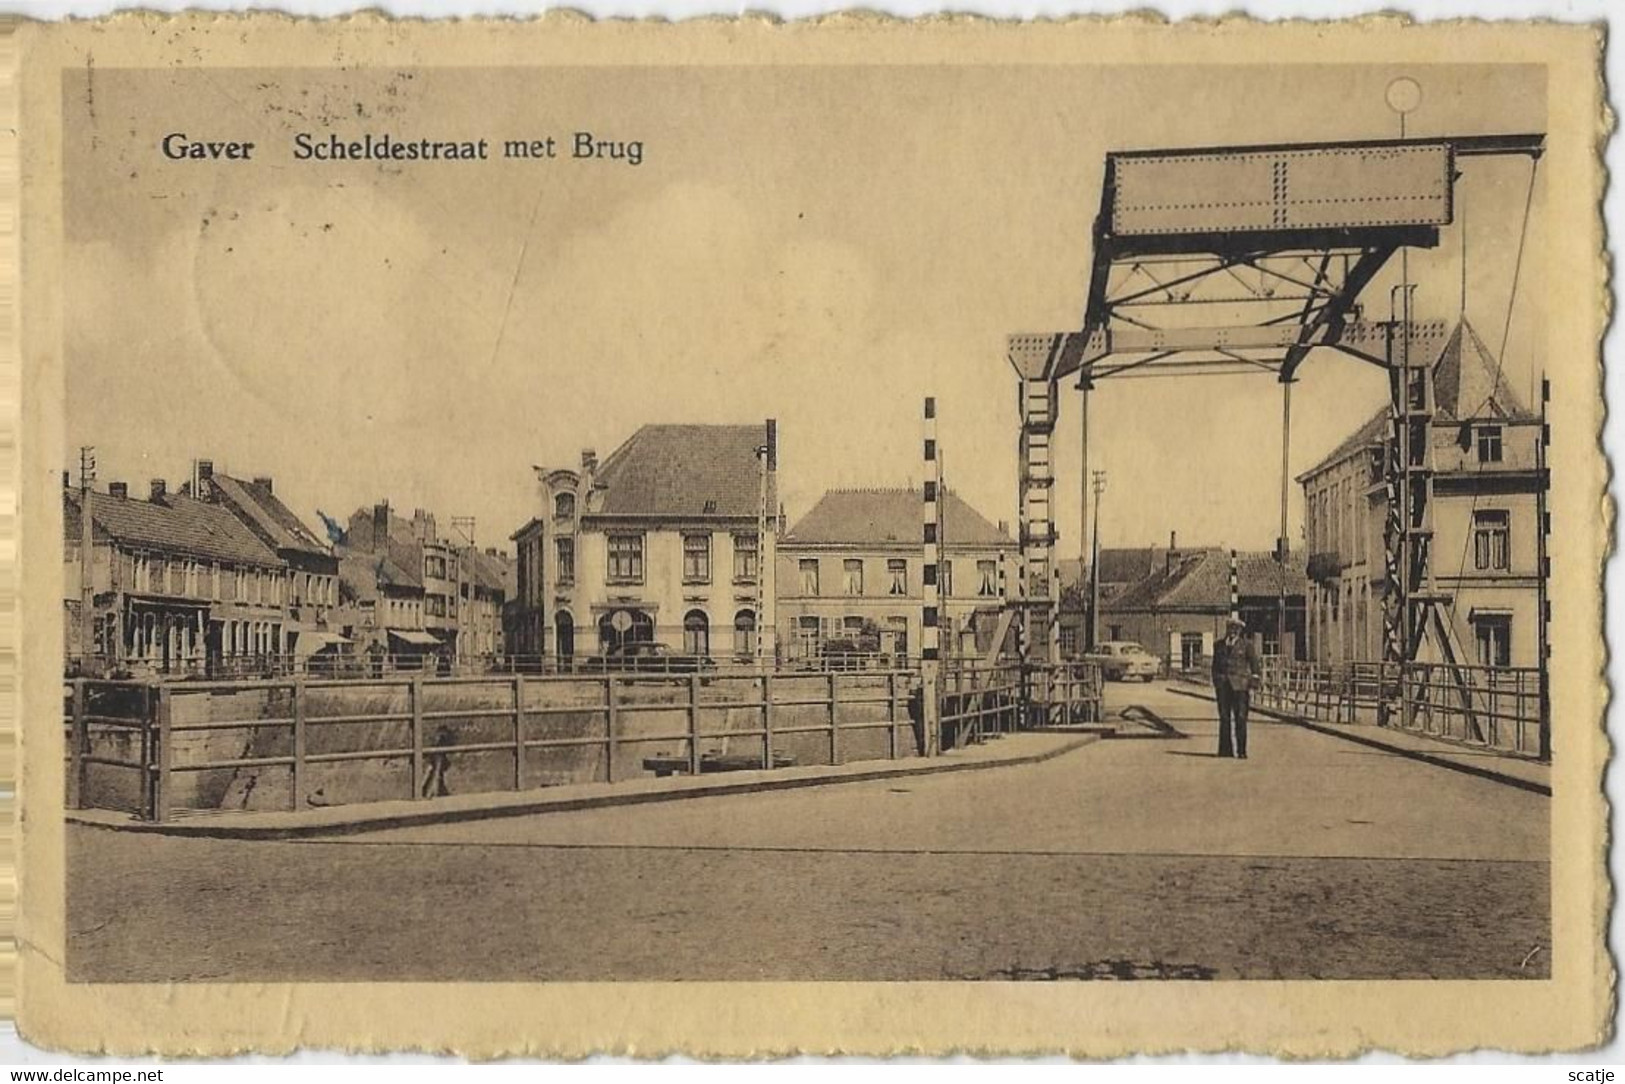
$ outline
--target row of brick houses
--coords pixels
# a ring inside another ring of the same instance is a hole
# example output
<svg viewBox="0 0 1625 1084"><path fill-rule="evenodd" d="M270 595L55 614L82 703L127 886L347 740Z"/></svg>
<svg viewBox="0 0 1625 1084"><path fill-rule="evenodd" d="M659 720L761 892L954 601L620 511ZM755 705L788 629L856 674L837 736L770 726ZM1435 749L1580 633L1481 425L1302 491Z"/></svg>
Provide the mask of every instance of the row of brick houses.
<svg viewBox="0 0 1625 1084"><path fill-rule="evenodd" d="M92 535L89 643L82 642L83 492L64 483L65 593L68 656L89 668L168 671L247 669L270 657L315 653L336 641L329 617L338 601L337 560L275 495L272 478L239 479L214 472L210 461L197 462L194 479L172 492L164 480L152 480L146 499L132 497L122 482L90 495Z"/></svg>
<svg viewBox="0 0 1625 1084"><path fill-rule="evenodd" d="M339 539L317 536L276 494L272 477L241 479L215 470L210 460L198 460L192 479L172 491L163 479L154 479L145 498L132 497L123 482L91 494L92 584L89 643L82 643L83 491L64 482L66 652L71 666L98 672L235 674L300 669L320 656L331 669L341 658L355 662L370 655L397 666L504 652L502 620L513 566L495 550L454 544L438 536L433 516L419 509L410 525L389 513L387 504L357 512Z"/></svg>
<svg viewBox="0 0 1625 1084"><path fill-rule="evenodd" d="M346 638L361 654L389 657L395 665L423 665L427 660L482 659L506 654L503 621L506 602L512 594L513 562L495 548L480 549L470 544L457 544L440 535L434 514L417 508L409 522L394 512L387 501L354 511L334 548L340 566L341 604L337 619Z"/></svg>

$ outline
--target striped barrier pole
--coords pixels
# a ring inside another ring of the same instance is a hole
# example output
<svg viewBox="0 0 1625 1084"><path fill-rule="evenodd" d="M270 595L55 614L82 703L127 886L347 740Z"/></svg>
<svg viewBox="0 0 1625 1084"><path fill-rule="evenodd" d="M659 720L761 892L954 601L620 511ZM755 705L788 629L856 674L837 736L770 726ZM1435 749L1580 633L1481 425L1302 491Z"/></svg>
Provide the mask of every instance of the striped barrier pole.
<svg viewBox="0 0 1625 1084"><path fill-rule="evenodd" d="M921 646L922 717L925 725L925 754L929 756L940 751L940 736L938 732L940 663L939 620L939 554L938 533L940 524L937 462L936 403L934 396L924 399L923 426L923 453L925 468L922 478L922 533L923 555L922 585L923 595Z"/></svg>

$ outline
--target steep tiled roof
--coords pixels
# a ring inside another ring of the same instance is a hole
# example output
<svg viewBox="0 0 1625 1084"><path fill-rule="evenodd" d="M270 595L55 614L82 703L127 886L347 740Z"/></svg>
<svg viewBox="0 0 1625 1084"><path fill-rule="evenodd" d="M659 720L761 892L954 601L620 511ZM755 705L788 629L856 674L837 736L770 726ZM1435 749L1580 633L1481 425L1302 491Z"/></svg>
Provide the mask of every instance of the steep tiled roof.
<svg viewBox="0 0 1625 1084"><path fill-rule="evenodd" d="M508 583L512 563L476 549L472 553L472 563L474 579L478 586L493 591L511 592Z"/></svg>
<svg viewBox="0 0 1625 1084"><path fill-rule="evenodd" d="M401 541L392 536L387 542L387 552L378 563L378 574L381 582L396 586L422 588L424 584L423 578L424 558L421 544L414 541Z"/></svg>
<svg viewBox="0 0 1625 1084"><path fill-rule="evenodd" d="M1435 366L1434 373L1435 394L1439 417L1444 420L1504 419L1533 420L1535 416L1512 390L1488 348L1470 324L1464 320L1458 324Z"/></svg>
<svg viewBox="0 0 1625 1084"><path fill-rule="evenodd" d="M216 472L210 479L223 498L251 520L261 536L277 548L298 551L311 554L328 555L331 551L272 491L260 483L245 481Z"/></svg>
<svg viewBox="0 0 1625 1084"><path fill-rule="evenodd" d="M1467 321L1461 320L1434 364L1435 420L1441 422L1500 419L1532 420L1535 416L1521 401L1508 384L1486 345ZM1311 468L1297 476L1299 481L1318 473L1369 447L1386 440L1389 422L1388 408L1384 407L1373 415Z"/></svg>
<svg viewBox="0 0 1625 1084"><path fill-rule="evenodd" d="M422 557L415 544L391 543L388 555L344 546L337 547L340 581L359 599L377 599L381 587L389 586L421 590L423 585L421 573Z"/></svg>
<svg viewBox="0 0 1625 1084"><path fill-rule="evenodd" d="M256 566L279 567L282 560L226 508L177 494L165 497L160 503L96 493L92 499L93 516L98 536L159 552ZM81 531L78 492L64 489L64 537L75 541Z"/></svg>
<svg viewBox="0 0 1625 1084"><path fill-rule="evenodd" d="M351 551L341 547L339 551L339 580L346 593L360 600L375 601L379 595L379 584L378 567L382 559L370 553Z"/></svg>
<svg viewBox="0 0 1625 1084"><path fill-rule="evenodd" d="M1203 549L1178 553L1173 561L1157 567L1152 573L1101 605L1108 611L1178 610L1223 611L1229 607L1229 552L1218 549ZM1242 553L1237 556L1238 593L1245 597L1275 596L1280 590L1280 567L1270 553ZM1303 558L1296 553L1288 557L1286 588L1288 595L1302 595L1306 589Z"/></svg>
<svg viewBox="0 0 1625 1084"><path fill-rule="evenodd" d="M1132 548L1102 548L1100 552L1101 582L1115 584L1133 583L1142 579L1164 563L1165 550L1159 547L1136 547ZM1058 563L1062 584L1077 584L1085 582L1088 570L1086 564L1078 559L1062 559Z"/></svg>
<svg viewBox="0 0 1625 1084"><path fill-rule="evenodd" d="M784 543L875 545L900 542L920 545L922 538L922 494L918 488L830 489L788 532ZM941 536L946 546L973 545L1008 545L1013 541L952 491L945 491L940 507L942 519Z"/></svg>
<svg viewBox="0 0 1625 1084"><path fill-rule="evenodd" d="M756 449L766 443L766 428L762 425L677 425L655 424L644 426L602 462L595 479L605 490L601 514L630 515L757 517L760 503L760 472ZM775 495L769 494L769 508L775 507Z"/></svg>

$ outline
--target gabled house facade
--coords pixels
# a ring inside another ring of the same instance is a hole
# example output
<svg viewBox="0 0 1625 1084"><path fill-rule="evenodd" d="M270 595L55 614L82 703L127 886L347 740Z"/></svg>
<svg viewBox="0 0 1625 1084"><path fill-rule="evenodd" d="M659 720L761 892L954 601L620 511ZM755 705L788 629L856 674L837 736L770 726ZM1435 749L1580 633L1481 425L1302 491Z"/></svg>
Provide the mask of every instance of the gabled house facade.
<svg viewBox="0 0 1625 1084"><path fill-rule="evenodd" d="M340 608L335 618L345 636L354 642L356 650L376 660L385 658L402 667L422 668L447 655L445 613L454 595L444 567L430 565L431 555L445 561L444 547L425 547L419 538L432 529L432 518L419 509L411 522L401 519L385 501L352 513L342 542L334 548L339 558ZM426 584L434 583L438 602L432 605Z"/></svg>
<svg viewBox="0 0 1625 1084"><path fill-rule="evenodd" d="M830 642L872 641L871 648L902 661L917 655L923 621L922 493L918 488L830 489L786 534L778 548L779 638L787 658L816 657ZM944 653L976 655L978 624L997 625L1004 583L1015 564L1001 577L1001 562L1013 562L1019 549L1004 524L994 525L953 491L944 490L940 504L939 625Z"/></svg>
<svg viewBox="0 0 1625 1084"><path fill-rule="evenodd" d="M266 475L247 480L216 472L211 460L198 460L195 465L195 494L200 500L219 505L235 515L260 541L275 552L286 567L287 584L283 593L286 612L284 648L295 657L311 655L326 648L345 646L343 638L329 620L338 604L338 580L339 560L330 543L317 536L275 493L274 480Z"/></svg>
<svg viewBox="0 0 1625 1084"><path fill-rule="evenodd" d="M1445 609L1460 662L1493 667L1534 667L1539 659L1541 510L1545 478L1540 459L1541 417L1522 402L1501 375L1501 369L1470 324L1459 323L1434 365L1435 412L1429 433L1434 460L1431 564L1435 589L1454 599ZM1377 412L1297 481L1303 486L1310 586L1308 624L1312 659L1327 663L1380 661L1383 656L1383 609L1387 499L1384 470L1390 424L1387 409Z"/></svg>
<svg viewBox="0 0 1625 1084"><path fill-rule="evenodd" d="M555 657L565 664L630 640L661 642L676 651L727 660L753 660L759 641L767 658L772 659L773 563L777 531L776 426L770 419L763 425L645 425L600 463L594 451L584 451L578 468L536 468L539 514L512 535L517 547L515 584L520 603L510 612L511 654Z"/></svg>

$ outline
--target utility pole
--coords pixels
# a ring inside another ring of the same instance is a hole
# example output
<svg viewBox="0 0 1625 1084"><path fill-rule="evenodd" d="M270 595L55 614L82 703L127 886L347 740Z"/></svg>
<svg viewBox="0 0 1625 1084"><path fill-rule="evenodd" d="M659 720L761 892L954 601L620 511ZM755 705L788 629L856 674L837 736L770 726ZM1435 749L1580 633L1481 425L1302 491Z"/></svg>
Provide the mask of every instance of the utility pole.
<svg viewBox="0 0 1625 1084"><path fill-rule="evenodd" d="M765 592L769 506L769 490L768 485L770 445L764 444L756 447L755 452L758 462L759 484L758 525L755 579L755 642L754 647L755 661L759 670L766 670Z"/></svg>
<svg viewBox="0 0 1625 1084"><path fill-rule="evenodd" d="M472 566L478 555L474 554L475 540L475 518L470 516L452 518L452 528L462 534L466 542L466 547L459 547L457 600L458 654L466 659L474 654L470 649L470 635L474 623L473 616L476 587ZM466 600L464 596L465 587L467 592Z"/></svg>
<svg viewBox="0 0 1625 1084"><path fill-rule="evenodd" d="M79 631L81 670L88 673L92 671L94 650L94 582L92 490L96 464L93 447L88 445L80 447L80 478L81 560L80 564L81 590Z"/></svg>
<svg viewBox="0 0 1625 1084"><path fill-rule="evenodd" d="M1080 442L1081 446L1080 497L1081 502L1079 543L1080 549L1080 578L1089 556L1085 549L1091 534L1089 517L1090 505L1089 497L1092 478L1089 469L1089 453L1088 422L1090 393L1093 387L1092 383L1085 374L1078 386L1080 393ZM1084 638L1083 650L1087 652L1093 646L1086 631Z"/></svg>
<svg viewBox="0 0 1625 1084"><path fill-rule="evenodd" d="M1106 487L1106 470L1095 470L1091 476L1093 493L1095 497L1095 511L1091 547L1090 572L1090 593L1087 650L1092 652L1098 644L1099 574L1099 527L1101 499Z"/></svg>

